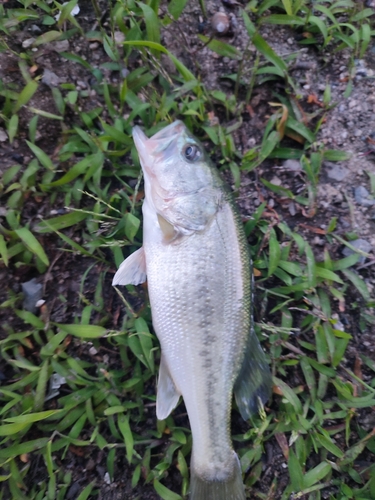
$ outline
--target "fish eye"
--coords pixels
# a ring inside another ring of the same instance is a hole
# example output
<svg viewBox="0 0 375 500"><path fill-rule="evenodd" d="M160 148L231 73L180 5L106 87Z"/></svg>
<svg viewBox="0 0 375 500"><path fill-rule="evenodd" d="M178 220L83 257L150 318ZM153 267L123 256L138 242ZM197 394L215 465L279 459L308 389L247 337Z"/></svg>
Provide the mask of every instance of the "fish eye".
<svg viewBox="0 0 375 500"><path fill-rule="evenodd" d="M201 154L201 152L199 148L196 145L192 144L190 146L190 144L186 146L184 150L184 155L186 159L190 161L194 161L200 158Z"/></svg>

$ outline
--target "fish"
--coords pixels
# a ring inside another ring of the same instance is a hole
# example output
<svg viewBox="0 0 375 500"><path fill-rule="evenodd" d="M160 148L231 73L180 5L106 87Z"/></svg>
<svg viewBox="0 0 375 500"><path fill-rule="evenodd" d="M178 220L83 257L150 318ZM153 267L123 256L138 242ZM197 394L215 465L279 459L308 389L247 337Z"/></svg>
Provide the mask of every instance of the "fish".
<svg viewBox="0 0 375 500"><path fill-rule="evenodd" d="M230 190L200 143L182 121L177 120L148 138L139 126L133 127L133 137L143 171L145 195L142 207L143 217L143 246L128 257L120 266L113 279L113 285L137 285L147 280L153 327L160 342L161 356L157 386L156 415L159 420L166 419L182 397L186 406L192 434L192 448L190 468L190 500L242 500L246 499L239 459L232 446L230 424L233 393L242 417L246 420L263 406L270 396L271 376L265 355L255 334L252 316L252 270L248 246L241 219Z"/></svg>

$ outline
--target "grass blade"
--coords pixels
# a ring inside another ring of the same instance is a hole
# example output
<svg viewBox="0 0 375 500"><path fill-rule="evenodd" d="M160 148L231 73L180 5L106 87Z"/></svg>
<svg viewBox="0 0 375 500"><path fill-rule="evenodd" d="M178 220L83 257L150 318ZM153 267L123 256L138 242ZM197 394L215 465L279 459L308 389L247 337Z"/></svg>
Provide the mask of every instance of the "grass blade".
<svg viewBox="0 0 375 500"><path fill-rule="evenodd" d="M44 250L38 241L35 237L30 231L30 230L25 227L20 229L15 229L15 232L17 235L23 242L28 249L36 256L47 266L49 266L49 260Z"/></svg>
<svg viewBox="0 0 375 500"><path fill-rule="evenodd" d="M38 88L38 85L36 81L32 80L31 81L26 84L26 85L20 93L16 102L14 108L13 112L16 113L20 110L20 108L27 104L33 96Z"/></svg>

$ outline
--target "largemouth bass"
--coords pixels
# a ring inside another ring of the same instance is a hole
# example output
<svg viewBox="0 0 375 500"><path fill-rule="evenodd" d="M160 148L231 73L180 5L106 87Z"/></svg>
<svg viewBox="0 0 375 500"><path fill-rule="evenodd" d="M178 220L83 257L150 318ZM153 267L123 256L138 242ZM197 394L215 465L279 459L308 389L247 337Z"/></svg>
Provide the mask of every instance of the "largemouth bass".
<svg viewBox="0 0 375 500"><path fill-rule="evenodd" d="M154 328L161 345L161 361L158 380L156 411L157 419L165 419L183 397L190 422L193 440L191 466L191 500L244 500L245 496L239 460L232 446L230 432L230 414L233 391L242 417L247 420L269 398L271 383L269 368L252 326L251 303L251 263L242 223L235 207L231 194L205 152L200 142L192 135L181 121L175 121L149 139L138 126L133 128L133 135L144 175L145 197L143 204L143 246L122 263L113 280L113 285L139 284L147 280Z"/></svg>

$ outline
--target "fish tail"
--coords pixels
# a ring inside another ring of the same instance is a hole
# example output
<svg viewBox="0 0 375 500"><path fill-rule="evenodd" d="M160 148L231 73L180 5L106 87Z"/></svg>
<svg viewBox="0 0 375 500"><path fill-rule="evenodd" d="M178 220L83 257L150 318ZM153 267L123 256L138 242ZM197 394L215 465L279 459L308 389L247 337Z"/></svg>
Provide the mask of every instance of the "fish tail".
<svg viewBox="0 0 375 500"><path fill-rule="evenodd" d="M235 462L232 474L226 479L209 480L203 476L197 471L192 468L191 473L191 485L190 500L245 500L246 498L243 485L241 467L237 455L234 453Z"/></svg>

